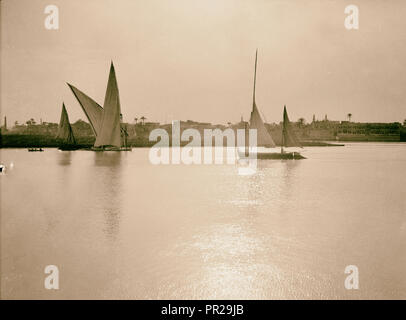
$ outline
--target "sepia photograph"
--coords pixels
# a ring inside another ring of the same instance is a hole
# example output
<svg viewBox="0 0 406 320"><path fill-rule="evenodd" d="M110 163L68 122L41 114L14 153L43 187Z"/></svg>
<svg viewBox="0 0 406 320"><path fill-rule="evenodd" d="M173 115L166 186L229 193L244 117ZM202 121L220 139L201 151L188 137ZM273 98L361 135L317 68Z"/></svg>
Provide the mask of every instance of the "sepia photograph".
<svg viewBox="0 0 406 320"><path fill-rule="evenodd" d="M248 318L249 301L300 300L406 300L406 1L398 0L76 0L0 0L0 300L147 300L162 301L154 312L164 318L207 317ZM190 301L209 301L201 307Z"/></svg>

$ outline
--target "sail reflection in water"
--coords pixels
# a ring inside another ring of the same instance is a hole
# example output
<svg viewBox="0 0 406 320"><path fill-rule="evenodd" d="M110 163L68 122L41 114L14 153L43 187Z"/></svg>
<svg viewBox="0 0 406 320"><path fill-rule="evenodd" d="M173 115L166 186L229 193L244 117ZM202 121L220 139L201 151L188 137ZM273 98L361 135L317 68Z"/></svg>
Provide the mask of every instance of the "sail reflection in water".
<svg viewBox="0 0 406 320"><path fill-rule="evenodd" d="M122 196L122 157L123 157L121 152L115 152L94 152L94 163L97 168L98 175L97 179L102 186L102 190L98 191L103 193L105 201L100 206L100 212L103 212L105 219L105 226L104 231L107 237L111 239L115 239L119 231Z"/></svg>
<svg viewBox="0 0 406 320"><path fill-rule="evenodd" d="M58 157L58 164L62 166L70 166L72 162L72 160L73 152L59 152Z"/></svg>

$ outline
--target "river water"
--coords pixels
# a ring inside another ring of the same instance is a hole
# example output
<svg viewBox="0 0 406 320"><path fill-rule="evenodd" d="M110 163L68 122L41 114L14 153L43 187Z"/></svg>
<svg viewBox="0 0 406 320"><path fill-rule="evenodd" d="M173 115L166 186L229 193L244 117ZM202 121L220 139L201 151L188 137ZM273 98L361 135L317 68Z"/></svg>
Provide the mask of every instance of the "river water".
<svg viewBox="0 0 406 320"><path fill-rule="evenodd" d="M239 175L237 165L152 165L148 159L149 149L135 149L131 152L111 152L99 153L87 151L62 152L55 149L29 153L24 149L0 149L1 163L8 167L1 177L1 297L7 299L21 298L48 299L116 299L257 299L308 298L313 299L406 298L406 145L393 143L349 143L344 147L308 147L302 153L309 159L290 161L259 161L257 172L252 175ZM44 267L55 264L59 270L59 290L44 289ZM344 272L347 265L357 266L359 274L359 290L347 290L343 284L347 276Z"/></svg>

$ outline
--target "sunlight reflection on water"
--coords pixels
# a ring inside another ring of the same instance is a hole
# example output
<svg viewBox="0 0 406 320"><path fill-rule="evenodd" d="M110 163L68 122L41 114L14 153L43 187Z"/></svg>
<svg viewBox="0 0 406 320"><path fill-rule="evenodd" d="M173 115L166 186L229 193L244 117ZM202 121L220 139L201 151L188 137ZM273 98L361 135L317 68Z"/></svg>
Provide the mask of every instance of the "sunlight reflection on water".
<svg viewBox="0 0 406 320"><path fill-rule="evenodd" d="M0 150L3 164L15 166L1 176L2 248L2 293L7 298L203 298L242 299L297 298L406 298L405 224L404 165L406 158L406 147L400 144L351 144L341 148L305 148L306 161L258 161L258 172L251 176L240 176L235 165L154 166L148 162L148 149L135 149L131 152L93 152L85 151L65 152L49 149L42 153L30 153L18 149ZM61 290L50 293L43 289L43 267L49 264L60 265ZM345 265L356 264L362 272L362 290L349 292L343 286Z"/></svg>

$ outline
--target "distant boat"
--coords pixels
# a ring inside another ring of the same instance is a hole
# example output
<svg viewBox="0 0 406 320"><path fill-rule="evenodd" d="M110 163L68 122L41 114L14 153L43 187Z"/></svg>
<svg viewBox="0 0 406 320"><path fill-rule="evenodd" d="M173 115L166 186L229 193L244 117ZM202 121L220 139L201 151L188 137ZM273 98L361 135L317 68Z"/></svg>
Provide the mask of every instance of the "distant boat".
<svg viewBox="0 0 406 320"><path fill-rule="evenodd" d="M272 154L269 157L269 159L306 159L298 152L285 152L283 147L298 147L303 148L300 142L297 138L291 126L287 113L286 106L284 106L283 117L282 131L281 152ZM263 159L267 159L266 155L262 155ZM257 158L261 159L261 155Z"/></svg>
<svg viewBox="0 0 406 320"><path fill-rule="evenodd" d="M45 151L41 148L28 148L28 152L42 152Z"/></svg>
<svg viewBox="0 0 406 320"><path fill-rule="evenodd" d="M121 123L121 110L118 87L113 62L111 64L104 105L102 107L96 102L78 89L68 83L69 86L81 106L91 125L93 131L96 137L95 143L92 149L94 151L130 151L132 148L127 146L127 132Z"/></svg>
<svg viewBox="0 0 406 320"><path fill-rule="evenodd" d="M79 149L79 147L76 142L69 120L69 119L64 103L63 103L60 121L58 129L57 139L60 141L60 145L58 149L64 151L75 150Z"/></svg>
<svg viewBox="0 0 406 320"><path fill-rule="evenodd" d="M281 153L270 152L267 150L263 150L250 151L250 153L256 155L257 159L305 159L297 152L284 152L283 147L301 146L294 133L291 127L285 105L284 109L283 120ZM258 51L256 51L255 63L253 95L253 108L250 116L249 129L257 129L257 147L272 148L277 147L271 135L265 125L260 115L260 113L255 101L256 87L257 56ZM245 155L247 156L249 152L247 135L246 133L246 146Z"/></svg>

